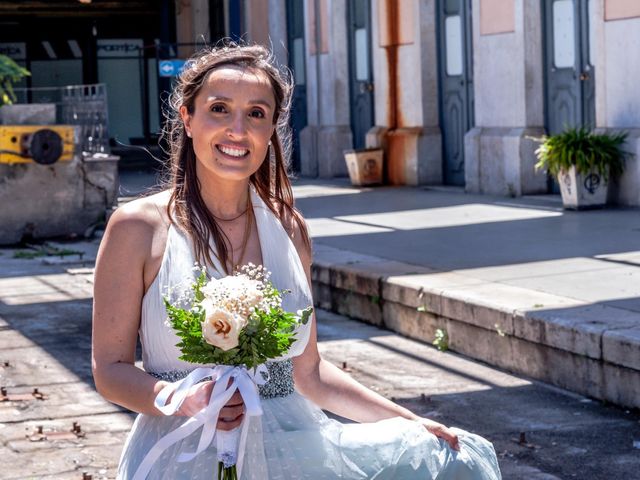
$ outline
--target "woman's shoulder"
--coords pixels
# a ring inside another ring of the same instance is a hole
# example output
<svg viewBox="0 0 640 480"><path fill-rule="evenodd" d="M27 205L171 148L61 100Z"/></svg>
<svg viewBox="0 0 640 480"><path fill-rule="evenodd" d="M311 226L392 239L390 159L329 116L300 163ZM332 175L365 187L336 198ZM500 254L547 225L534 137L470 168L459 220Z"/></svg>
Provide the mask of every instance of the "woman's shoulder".
<svg viewBox="0 0 640 480"><path fill-rule="evenodd" d="M117 237L120 242L129 239L139 244L151 244L158 235L164 236L170 224L170 220L167 211L170 195L170 191L165 191L155 194L138 198L118 207L108 220L106 236L111 237Z"/></svg>
<svg viewBox="0 0 640 480"><path fill-rule="evenodd" d="M164 225L167 226L170 222L167 211L170 195L169 190L138 198L118 207L109 220L109 224L124 224L130 228L156 228Z"/></svg>

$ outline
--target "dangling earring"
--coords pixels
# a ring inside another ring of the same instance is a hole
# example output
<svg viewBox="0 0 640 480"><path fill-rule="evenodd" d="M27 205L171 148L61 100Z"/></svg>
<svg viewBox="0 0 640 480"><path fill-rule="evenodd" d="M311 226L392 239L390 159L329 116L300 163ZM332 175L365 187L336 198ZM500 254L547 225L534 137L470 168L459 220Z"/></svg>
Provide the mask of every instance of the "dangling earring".
<svg viewBox="0 0 640 480"><path fill-rule="evenodd" d="M276 176L277 172L276 165L277 160L276 157L275 149L273 146L271 141L269 141L268 151L269 161L269 171L270 185L270 189L273 195L275 195L276 183Z"/></svg>

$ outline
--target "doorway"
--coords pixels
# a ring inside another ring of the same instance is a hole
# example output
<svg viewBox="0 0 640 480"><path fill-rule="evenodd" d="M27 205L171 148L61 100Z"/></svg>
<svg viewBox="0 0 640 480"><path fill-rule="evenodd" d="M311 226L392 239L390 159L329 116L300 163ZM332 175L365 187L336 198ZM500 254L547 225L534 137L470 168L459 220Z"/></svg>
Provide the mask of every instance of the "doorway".
<svg viewBox="0 0 640 480"><path fill-rule="evenodd" d="M595 128L595 73L590 45L591 28L589 20L592 16L593 0L584 1L568 0L547 0L543 2L544 8L545 68L545 121L548 134L552 135L557 134L570 127Z"/></svg>
<svg viewBox="0 0 640 480"><path fill-rule="evenodd" d="M300 150L300 133L307 125L307 95L306 76L304 30L304 6L302 2L295 0L287 0L287 37L289 57L289 68L293 71L294 87L292 99L290 123L292 131L291 169L295 172L300 172L301 167Z"/></svg>
<svg viewBox="0 0 640 480"><path fill-rule="evenodd" d="M464 136L474 125L473 68L472 45L471 0L438 0L437 5L438 30L440 123L442 130L443 164L444 184L465 186Z"/></svg>
<svg viewBox="0 0 640 480"><path fill-rule="evenodd" d="M366 134L374 126L374 107L371 59L371 23L370 2L366 0L349 0L348 5L349 72L350 80L350 101L351 127L353 139L353 146L356 150L365 147Z"/></svg>

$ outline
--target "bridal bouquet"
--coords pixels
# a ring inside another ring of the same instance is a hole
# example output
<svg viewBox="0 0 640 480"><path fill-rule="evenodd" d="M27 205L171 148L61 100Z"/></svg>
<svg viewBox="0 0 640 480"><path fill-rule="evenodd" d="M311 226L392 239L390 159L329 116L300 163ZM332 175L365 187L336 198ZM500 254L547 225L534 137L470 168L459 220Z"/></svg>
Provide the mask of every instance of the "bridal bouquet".
<svg viewBox="0 0 640 480"><path fill-rule="evenodd" d="M246 417L262 414L257 386L266 382L268 375L265 362L285 355L295 340L296 327L308 322L313 309L308 307L295 313L285 311L282 307L282 296L288 292L277 290L269 280L269 273L263 267L247 264L237 274L218 279L208 279L203 268L192 287L187 309L183 300L173 304L166 298L164 300L170 323L180 339L177 345L181 351L180 359L188 362L218 366L214 368L199 368L190 373L185 379L165 387L156 398L156 407L168 416L178 410L190 387L209 377L215 382L209 405L157 443L139 468L140 478L145 478L154 460L164 449L203 426L197 452L180 454L178 461L189 461L204 450L216 438L218 462L218 479L233 480L239 478L248 424ZM238 389L245 404L245 419L242 426L230 432L215 431L221 409Z"/></svg>
<svg viewBox="0 0 640 480"><path fill-rule="evenodd" d="M193 301L190 309L181 308L164 299L170 322L181 340L177 345L182 353L179 359L193 363L242 366L252 369L286 353L295 340L294 334L298 324L306 324L313 310L311 306L294 314L283 310L282 297L287 291L279 291L269 281L269 272L262 267L248 264L235 274L218 279L207 280L207 274L202 270L192 287Z"/></svg>

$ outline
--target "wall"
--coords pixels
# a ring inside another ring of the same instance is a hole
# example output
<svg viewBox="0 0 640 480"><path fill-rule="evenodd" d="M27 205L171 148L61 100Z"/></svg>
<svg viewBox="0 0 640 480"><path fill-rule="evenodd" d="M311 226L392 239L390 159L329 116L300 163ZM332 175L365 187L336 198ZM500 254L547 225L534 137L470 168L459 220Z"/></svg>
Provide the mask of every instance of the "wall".
<svg viewBox="0 0 640 480"><path fill-rule="evenodd" d="M536 160L534 153L537 144L530 137L539 137L544 133L543 100L542 39L540 2L533 0L516 1L512 0L473 0L473 34L475 113L476 126L465 135L465 172L466 190L472 192L515 196L546 191L546 175L542 172L536 172L534 167ZM512 22L502 14L492 16L497 7L513 13ZM509 1L508 9L504 4Z"/></svg>

